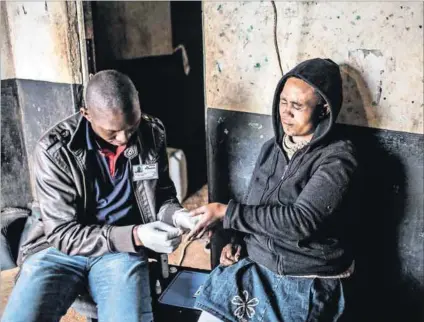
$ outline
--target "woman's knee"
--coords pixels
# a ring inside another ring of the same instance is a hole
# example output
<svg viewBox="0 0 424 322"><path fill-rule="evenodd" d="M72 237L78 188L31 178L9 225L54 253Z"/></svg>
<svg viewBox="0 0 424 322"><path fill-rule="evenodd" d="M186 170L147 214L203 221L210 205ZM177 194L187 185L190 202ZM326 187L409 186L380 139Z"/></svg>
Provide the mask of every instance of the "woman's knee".
<svg viewBox="0 0 424 322"><path fill-rule="evenodd" d="M205 311L204 310L199 318L198 322L223 322L220 319Z"/></svg>

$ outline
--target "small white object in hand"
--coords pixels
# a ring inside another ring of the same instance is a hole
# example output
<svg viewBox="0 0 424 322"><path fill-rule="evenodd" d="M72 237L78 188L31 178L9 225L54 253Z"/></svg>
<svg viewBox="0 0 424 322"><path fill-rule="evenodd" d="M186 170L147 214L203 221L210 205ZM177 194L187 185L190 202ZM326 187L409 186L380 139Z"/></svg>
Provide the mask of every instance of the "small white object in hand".
<svg viewBox="0 0 424 322"><path fill-rule="evenodd" d="M162 290L161 285L159 280L156 281L155 290L156 294L158 295L162 293Z"/></svg>

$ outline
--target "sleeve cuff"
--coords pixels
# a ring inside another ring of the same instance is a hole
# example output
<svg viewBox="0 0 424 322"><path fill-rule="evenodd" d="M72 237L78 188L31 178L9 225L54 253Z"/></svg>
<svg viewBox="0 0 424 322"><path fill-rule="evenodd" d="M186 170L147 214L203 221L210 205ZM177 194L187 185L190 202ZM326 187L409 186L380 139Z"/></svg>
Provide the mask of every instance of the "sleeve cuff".
<svg viewBox="0 0 424 322"><path fill-rule="evenodd" d="M133 233L132 233L134 225L128 226L112 226L109 236L109 243L111 251L116 252L121 252L136 253L137 250L134 244L133 237Z"/></svg>
<svg viewBox="0 0 424 322"><path fill-rule="evenodd" d="M231 225L231 219L233 215L235 209L237 205L237 204L234 200L230 200L228 204L227 209L225 215L223 219L223 227L224 229L228 229L232 228Z"/></svg>

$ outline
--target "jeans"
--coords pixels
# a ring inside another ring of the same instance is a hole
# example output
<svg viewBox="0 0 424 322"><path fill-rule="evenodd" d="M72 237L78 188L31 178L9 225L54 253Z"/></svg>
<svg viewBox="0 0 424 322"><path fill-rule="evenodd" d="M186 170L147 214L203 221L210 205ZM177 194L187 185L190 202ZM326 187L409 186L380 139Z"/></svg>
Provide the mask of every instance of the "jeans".
<svg viewBox="0 0 424 322"><path fill-rule="evenodd" d="M345 310L345 299L343 285L341 279L302 278L277 275L265 267L246 258L228 267L219 266L212 271L208 279L204 284L201 294L196 299L195 307L204 311L225 322L313 322L332 322L339 321ZM200 317L206 322L207 315Z"/></svg>
<svg viewBox="0 0 424 322"><path fill-rule="evenodd" d="M108 254L100 257L69 256L53 248L48 248L27 258L21 268L19 277L7 304L1 322L31 322L58 321L67 311L79 293L87 288L97 306L99 321L153 321L150 291L148 264L147 256L143 253L139 254L121 253Z"/></svg>

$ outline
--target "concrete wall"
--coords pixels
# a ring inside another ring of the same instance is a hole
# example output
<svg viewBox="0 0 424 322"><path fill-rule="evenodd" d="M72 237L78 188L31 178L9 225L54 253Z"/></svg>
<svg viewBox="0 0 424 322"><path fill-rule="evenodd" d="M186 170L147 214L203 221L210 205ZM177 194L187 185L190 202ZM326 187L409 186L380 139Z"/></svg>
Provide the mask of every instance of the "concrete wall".
<svg viewBox="0 0 424 322"><path fill-rule="evenodd" d="M95 36L96 51L102 54L97 63L102 65L103 62L125 59L131 59L155 55L162 55L171 54L173 50L172 43L171 13L169 1L97 1L93 3L94 26L99 26L99 30L94 30Z"/></svg>
<svg viewBox="0 0 424 322"><path fill-rule="evenodd" d="M76 110L77 106L77 88L82 84L81 71L80 50L78 40L76 6L75 0L65 2L1 2L2 49L1 74L2 100L1 113L2 157L2 197L1 206L26 206L32 199L32 155L36 142L47 129ZM15 193L18 191L25 191L25 193Z"/></svg>
<svg viewBox="0 0 424 322"><path fill-rule="evenodd" d="M1 2L0 4L1 8L0 13L0 19L1 51L1 72L0 70L2 80L5 79L14 78L15 74L11 43L10 41L8 21L7 13L6 8L6 2Z"/></svg>
<svg viewBox="0 0 424 322"><path fill-rule="evenodd" d="M10 47L13 53L8 65L13 63L15 71L14 78L66 83L81 83L81 73L76 16L76 6L74 1L69 2L6 2L3 7L7 16L7 22L9 34Z"/></svg>
<svg viewBox="0 0 424 322"><path fill-rule="evenodd" d="M353 235L357 237L354 244L356 251L356 275L352 286L359 297L349 302L354 309L355 321L422 321L424 314L422 299L424 295L424 255L423 230L424 222L423 47L423 2L275 2L278 16L277 36L284 73L306 58L329 57L341 65L344 84L344 102L335 131L352 140L358 150L360 189L354 197L359 226L351 228ZM207 111L208 178L210 201L226 202L232 198L238 201L243 201L256 159L263 143L273 136L270 112L275 87L281 76L274 44L274 15L271 1L255 2L203 2L203 16L205 55L205 87Z"/></svg>
<svg viewBox="0 0 424 322"><path fill-rule="evenodd" d="M423 2L276 2L278 18L278 40L283 70L286 72L304 59L315 57L328 57L343 65L344 78L352 77L358 88L353 91L346 82L344 109L338 119L341 123L417 133L423 133L423 45ZM205 69L207 106L230 110L270 114L273 94L277 82L281 76L278 65L273 33L274 15L271 2L204 2ZM358 114L353 105L359 89L365 109L365 118Z"/></svg>

